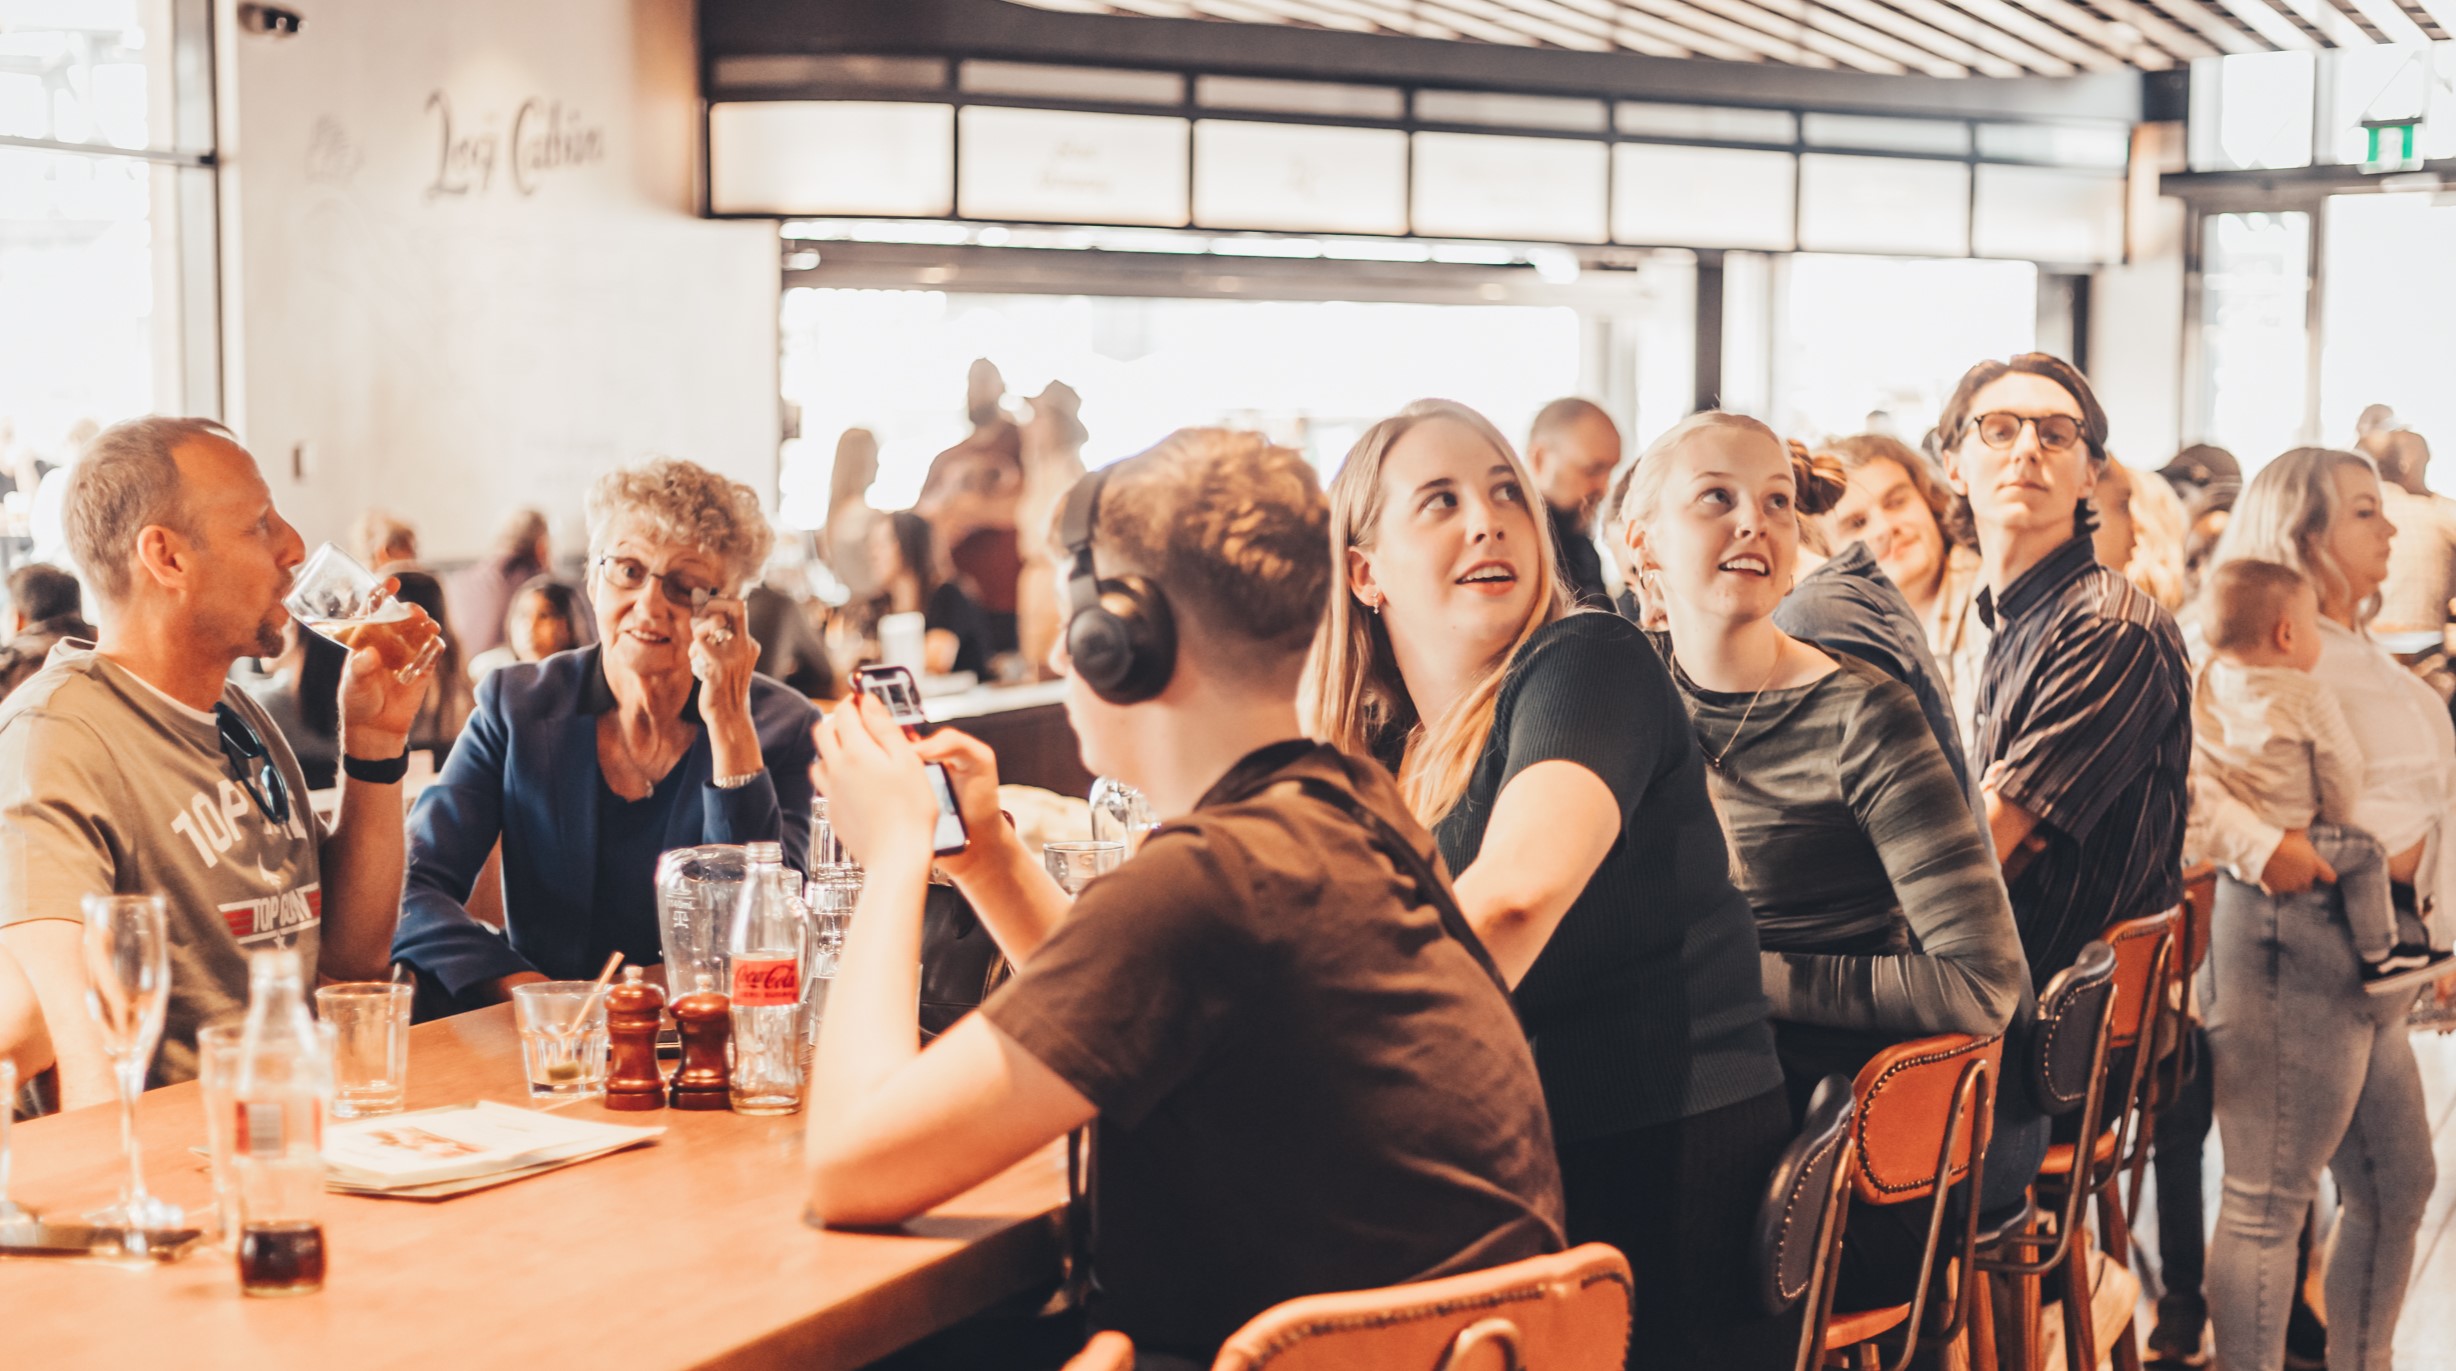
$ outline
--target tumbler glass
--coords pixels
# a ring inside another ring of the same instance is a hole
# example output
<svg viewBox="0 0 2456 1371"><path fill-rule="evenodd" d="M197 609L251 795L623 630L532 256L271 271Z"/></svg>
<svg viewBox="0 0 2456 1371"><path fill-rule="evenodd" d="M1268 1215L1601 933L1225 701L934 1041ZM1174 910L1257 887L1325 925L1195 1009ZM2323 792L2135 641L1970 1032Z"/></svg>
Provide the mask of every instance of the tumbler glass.
<svg viewBox="0 0 2456 1371"><path fill-rule="evenodd" d="M337 1118L369 1117L401 1112L405 1106L408 1045L413 989L410 985L384 982L345 982L319 988L314 994L319 1015L337 1035L334 1062L335 1090L332 1113Z"/></svg>

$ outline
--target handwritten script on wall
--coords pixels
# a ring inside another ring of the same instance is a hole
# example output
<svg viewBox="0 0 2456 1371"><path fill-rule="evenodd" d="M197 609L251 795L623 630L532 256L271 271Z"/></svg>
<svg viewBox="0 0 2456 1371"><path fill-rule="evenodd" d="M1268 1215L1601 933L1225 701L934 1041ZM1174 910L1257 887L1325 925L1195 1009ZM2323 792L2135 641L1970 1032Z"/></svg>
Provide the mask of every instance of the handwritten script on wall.
<svg viewBox="0 0 2456 1371"><path fill-rule="evenodd" d="M532 196L550 177L606 161L605 128L559 100L532 97L521 102L506 125L499 109L485 112L474 126L456 123L450 99L443 90L431 92L424 108L434 120L437 146L434 176L425 189L426 198L482 196L493 192L498 184L498 167L504 171L501 181L522 196Z"/></svg>

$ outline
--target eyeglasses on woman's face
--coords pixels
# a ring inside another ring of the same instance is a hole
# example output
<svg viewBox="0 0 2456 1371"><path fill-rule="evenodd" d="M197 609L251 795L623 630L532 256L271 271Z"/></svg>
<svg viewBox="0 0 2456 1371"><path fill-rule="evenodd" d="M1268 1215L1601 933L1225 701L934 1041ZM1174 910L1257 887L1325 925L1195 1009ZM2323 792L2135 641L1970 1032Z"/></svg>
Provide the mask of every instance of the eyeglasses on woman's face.
<svg viewBox="0 0 2456 1371"><path fill-rule="evenodd" d="M678 570L655 574L644 562L629 557L609 554L598 557L596 564L600 574L608 586L621 591L636 591L653 579L657 581L664 598L674 606L696 613L718 594L716 588Z"/></svg>
<svg viewBox="0 0 2456 1371"><path fill-rule="evenodd" d="M1986 446L1997 451L2008 451L2016 444L2023 426L2031 426L2035 431L2039 448L2044 452L2059 455L2070 450L2082 441L2081 422L2073 416L2057 413L2026 415L2005 411L1995 411L1977 416L1971 427Z"/></svg>

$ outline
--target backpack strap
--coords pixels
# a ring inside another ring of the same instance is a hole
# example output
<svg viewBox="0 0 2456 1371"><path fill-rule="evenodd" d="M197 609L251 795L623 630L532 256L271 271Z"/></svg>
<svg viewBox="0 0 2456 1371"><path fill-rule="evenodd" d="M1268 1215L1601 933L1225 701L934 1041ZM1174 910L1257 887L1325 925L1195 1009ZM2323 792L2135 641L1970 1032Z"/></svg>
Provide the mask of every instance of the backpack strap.
<svg viewBox="0 0 2456 1371"><path fill-rule="evenodd" d="M1511 988L1456 902L1451 885L1419 849L1382 816L1365 805L1352 792L1314 777L1296 777L1279 783L1270 789L1291 788L1332 808L1362 827L1399 871L1413 880L1419 897L1433 905L1445 932L1463 945L1506 998Z"/></svg>

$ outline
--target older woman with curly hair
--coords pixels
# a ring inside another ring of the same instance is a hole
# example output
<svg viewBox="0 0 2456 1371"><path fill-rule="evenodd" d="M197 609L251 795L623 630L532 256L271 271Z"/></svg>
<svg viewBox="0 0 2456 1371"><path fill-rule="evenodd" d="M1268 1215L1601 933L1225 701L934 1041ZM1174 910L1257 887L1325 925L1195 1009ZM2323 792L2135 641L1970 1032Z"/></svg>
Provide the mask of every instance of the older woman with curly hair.
<svg viewBox="0 0 2456 1371"><path fill-rule="evenodd" d="M393 955L421 973L424 1003L466 1006L503 1000L522 981L590 977L614 949L643 966L662 961L652 871L661 851L703 843L782 842L789 865L803 866L807 849L813 710L805 698L752 671L760 649L747 630L741 597L768 555L772 534L751 488L685 461L663 459L603 476L588 496L590 596L600 643L494 672L478 686L476 710L437 784L422 795L412 815L407 890ZM502 846L503 936L475 921L466 904L496 842Z"/></svg>

